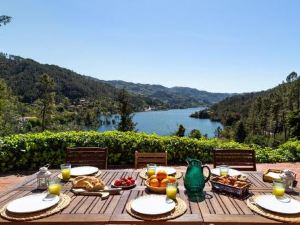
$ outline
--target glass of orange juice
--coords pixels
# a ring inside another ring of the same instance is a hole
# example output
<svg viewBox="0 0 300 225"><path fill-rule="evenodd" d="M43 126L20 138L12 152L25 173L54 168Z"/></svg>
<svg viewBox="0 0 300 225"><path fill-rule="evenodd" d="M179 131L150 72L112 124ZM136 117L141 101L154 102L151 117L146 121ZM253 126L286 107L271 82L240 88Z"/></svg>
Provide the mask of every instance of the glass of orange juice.
<svg viewBox="0 0 300 225"><path fill-rule="evenodd" d="M147 173L148 177L152 177L151 176L156 174L156 166L157 168L156 164L150 163L151 164L147 164Z"/></svg>
<svg viewBox="0 0 300 225"><path fill-rule="evenodd" d="M171 199L175 200L176 199L177 191L177 183L168 183L166 189L166 193L167 199Z"/></svg>
<svg viewBox="0 0 300 225"><path fill-rule="evenodd" d="M59 179L54 179L50 180L48 187L48 190L49 194L56 195L60 195L61 189L62 187Z"/></svg>
<svg viewBox="0 0 300 225"><path fill-rule="evenodd" d="M220 171L220 176L227 176L229 173L229 167L227 165L223 165L219 167Z"/></svg>
<svg viewBox="0 0 300 225"><path fill-rule="evenodd" d="M70 179L71 175L71 164L61 164L61 171L62 177L64 181L68 181Z"/></svg>
<svg viewBox="0 0 300 225"><path fill-rule="evenodd" d="M285 183L280 180L275 180L274 179L273 184L272 194L276 196L277 197L283 197L285 192Z"/></svg>

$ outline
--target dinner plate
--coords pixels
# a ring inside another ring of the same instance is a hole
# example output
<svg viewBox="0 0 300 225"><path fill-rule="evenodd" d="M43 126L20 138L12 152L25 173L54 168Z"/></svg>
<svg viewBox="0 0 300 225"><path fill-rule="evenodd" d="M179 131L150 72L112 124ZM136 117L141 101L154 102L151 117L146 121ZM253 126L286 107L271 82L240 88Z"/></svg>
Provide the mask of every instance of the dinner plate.
<svg viewBox="0 0 300 225"><path fill-rule="evenodd" d="M99 169L97 167L87 166L80 166L82 167L77 167L71 168L71 176L82 176L91 175L97 173Z"/></svg>
<svg viewBox="0 0 300 225"><path fill-rule="evenodd" d="M234 169L229 168L228 173L229 176L237 176L243 174L239 171ZM215 168L211 169L211 173L215 175L220 176L220 168L216 167L218 168Z"/></svg>
<svg viewBox="0 0 300 225"><path fill-rule="evenodd" d="M159 215L164 214L170 212L174 209L176 204L173 200L169 199L167 200L165 195L146 195L141 197L140 197L132 201L131 206L132 210L133 210L138 213L146 215Z"/></svg>
<svg viewBox="0 0 300 225"><path fill-rule="evenodd" d="M156 168L156 172L160 170L162 170L167 171L165 172L169 175L176 174L176 169L172 168L174 167L159 166Z"/></svg>
<svg viewBox="0 0 300 225"><path fill-rule="evenodd" d="M34 194L23 197L12 201L7 205L7 209L9 212L16 213L31 213L41 211L49 208L57 204L60 200L59 196L55 195L51 195L51 196L46 193L41 193L43 194Z"/></svg>
<svg viewBox="0 0 300 225"><path fill-rule="evenodd" d="M255 198L255 203L259 206L267 210L278 213L287 214L295 214L300 213L300 201L295 200L291 198L292 199L283 198L282 200L274 195L261 195ZM286 200L286 199L291 201L283 201Z"/></svg>

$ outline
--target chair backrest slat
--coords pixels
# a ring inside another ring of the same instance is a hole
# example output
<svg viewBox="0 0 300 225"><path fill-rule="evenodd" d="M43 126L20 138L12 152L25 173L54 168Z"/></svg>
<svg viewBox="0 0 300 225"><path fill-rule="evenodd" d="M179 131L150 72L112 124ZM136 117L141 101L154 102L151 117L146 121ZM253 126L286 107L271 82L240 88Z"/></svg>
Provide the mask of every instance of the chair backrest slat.
<svg viewBox="0 0 300 225"><path fill-rule="evenodd" d="M108 150L107 148L93 147L78 147L74 148L67 148L66 151L66 162L76 166L95 166L99 168L100 169L107 169Z"/></svg>
<svg viewBox="0 0 300 225"><path fill-rule="evenodd" d="M150 152L145 153L141 153L137 151L135 153L135 169L144 167L149 163L154 163L159 165L163 165L166 166L167 164L167 150L166 152L158 153L148 153Z"/></svg>
<svg viewBox="0 0 300 225"><path fill-rule="evenodd" d="M214 168L215 167L223 165L227 165L234 169L252 171L256 171L256 166L255 151L253 150L241 150L227 149L225 150L217 149L213 151Z"/></svg>

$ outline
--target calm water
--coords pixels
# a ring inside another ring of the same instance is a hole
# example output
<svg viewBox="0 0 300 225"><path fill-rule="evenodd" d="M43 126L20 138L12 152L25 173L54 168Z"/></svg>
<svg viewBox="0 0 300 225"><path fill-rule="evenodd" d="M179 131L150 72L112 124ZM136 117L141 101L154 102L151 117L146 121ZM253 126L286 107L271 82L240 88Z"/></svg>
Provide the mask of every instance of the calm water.
<svg viewBox="0 0 300 225"><path fill-rule="evenodd" d="M190 114L204 108L189 108L187 109L177 109L162 111L157 111L139 112L134 114L133 120L137 124L136 128L141 132L145 132L150 134L155 133L161 135L169 135L177 131L179 124L182 124L186 129L185 135L188 135L192 129L199 129L202 134L206 134L210 137L214 137L214 132L218 126L223 127L219 122L212 122L207 119L196 119L189 117ZM115 130L115 125L110 124L108 125L103 125L99 127L98 131ZM114 116L106 118L110 121L117 118Z"/></svg>

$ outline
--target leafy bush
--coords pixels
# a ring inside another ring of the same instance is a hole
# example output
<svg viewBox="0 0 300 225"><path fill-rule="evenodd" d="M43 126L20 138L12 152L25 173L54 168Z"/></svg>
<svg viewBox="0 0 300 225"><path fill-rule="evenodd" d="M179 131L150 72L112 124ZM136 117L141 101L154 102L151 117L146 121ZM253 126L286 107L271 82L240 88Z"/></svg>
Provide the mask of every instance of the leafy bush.
<svg viewBox="0 0 300 225"><path fill-rule="evenodd" d="M107 147L109 150L109 164L129 164L133 165L134 157L134 151L137 150L147 152L157 152L168 151L168 161L171 163L184 163L187 157L197 158L205 163L212 162L212 158L211 153L214 148L247 149L256 149L257 162L271 162L296 161L300 159L300 141L289 141L282 145L278 149L264 148L257 145L248 145L239 143L232 141L226 141L219 139L208 139L202 138L198 139L194 139L186 137L166 136L150 135L144 133L126 132L111 131L105 132L95 132L91 131L81 132L69 131L71 132L61 132L57 133L51 132L20 134L0 138L0 171L16 170L21 169L35 169L47 163L51 164L52 168L57 167L65 160L64 150L68 147L85 146L92 146Z"/></svg>

